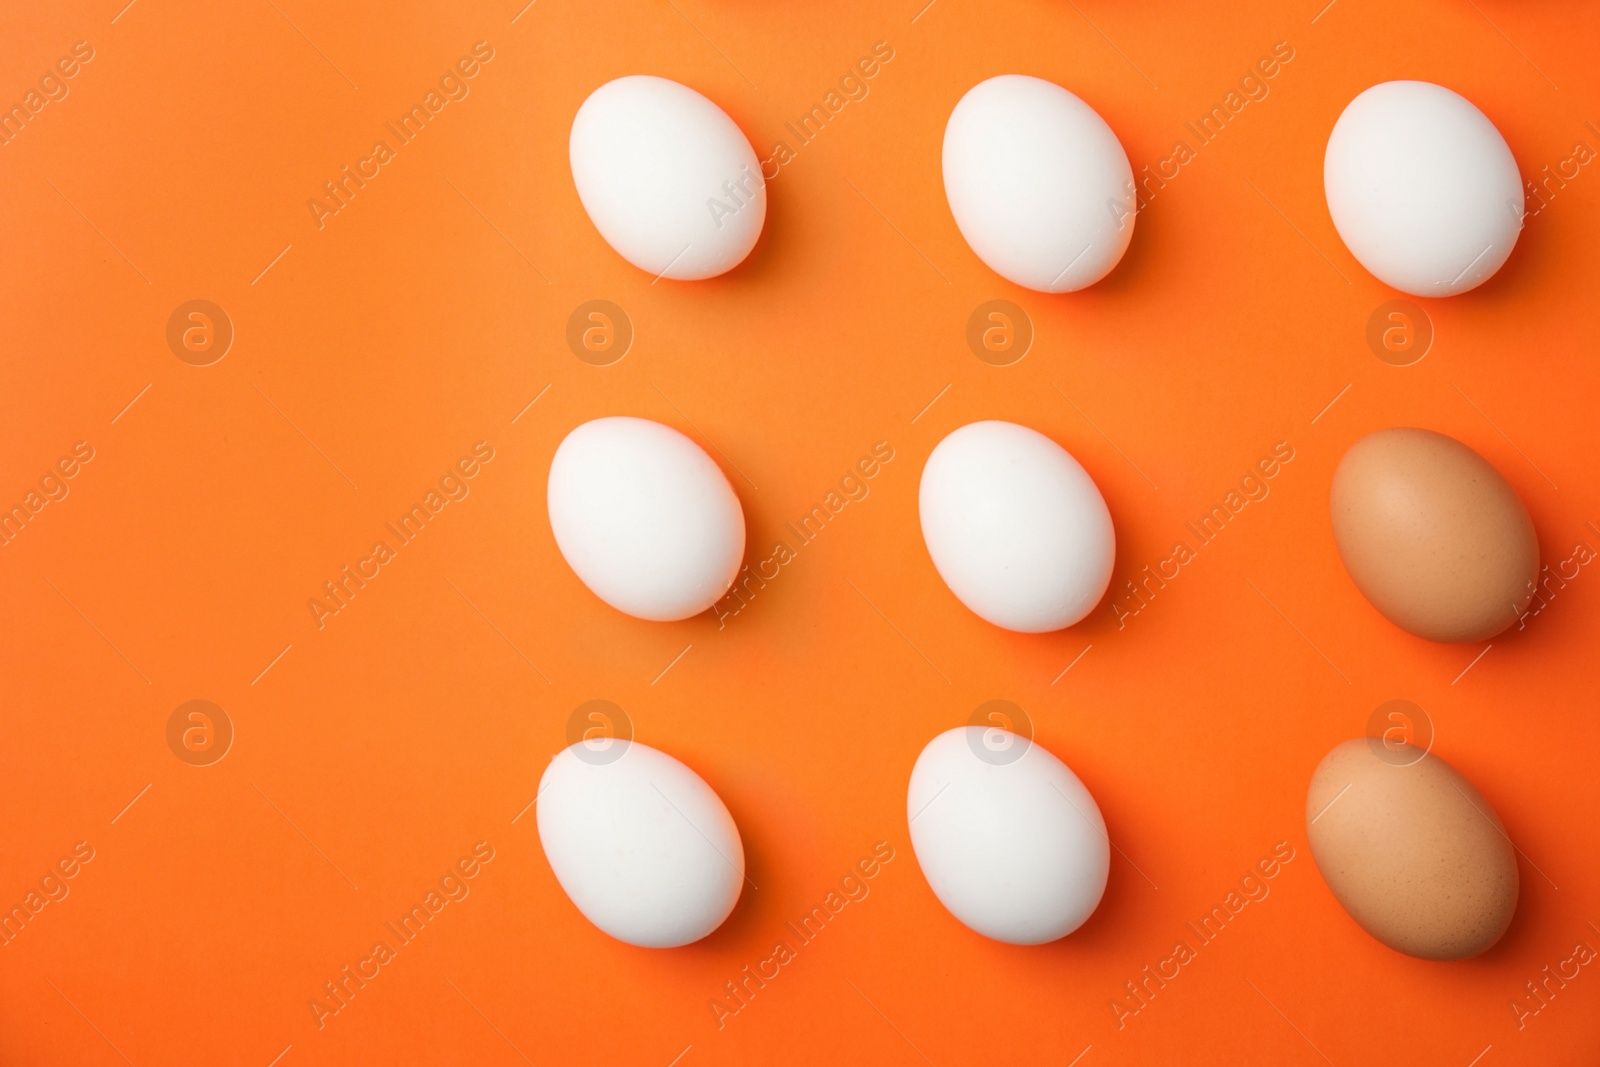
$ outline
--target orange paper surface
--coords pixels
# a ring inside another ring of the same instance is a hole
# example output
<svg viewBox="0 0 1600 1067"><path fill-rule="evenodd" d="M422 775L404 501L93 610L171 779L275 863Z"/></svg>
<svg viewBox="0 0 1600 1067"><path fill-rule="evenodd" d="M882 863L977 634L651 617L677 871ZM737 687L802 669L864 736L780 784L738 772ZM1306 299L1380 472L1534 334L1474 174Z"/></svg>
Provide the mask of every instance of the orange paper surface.
<svg viewBox="0 0 1600 1067"><path fill-rule="evenodd" d="M0 104L22 106L0 150L0 503L26 515L0 550L6 742L0 748L0 905L23 907L0 950L0 1061L21 1064L669 1063L1580 1064L1600 1053L1600 976L1571 961L1579 944L1600 947L1594 654L1600 574L1575 560L1600 548L1594 469L1600 176L1574 156L1600 149L1600 22L1579 3L1420 2L744 4L702 1L398 4L108 2L13 6L0 17ZM1408 959L1373 941L1336 905L1304 844L1304 791L1316 762L1396 698L1494 805L1519 851L1522 897L1510 933L1485 957L1448 966ZM1412 365L1368 341L1369 319L1396 295L1361 269L1335 234L1321 191L1322 148L1340 109L1364 87L1396 77L1434 80L1465 94L1497 124L1542 197L1501 274L1467 296L1425 303L1430 348ZM947 914L922 879L908 841L905 782L923 744L994 699L1013 702L1098 798L1116 848L1104 903L1077 934L1034 949L987 942ZM1485 647L1431 645L1393 628L1360 597L1338 562L1325 510L1332 467L1357 436L1398 423L1449 432L1493 461L1527 501L1553 574L1536 614ZM721 794L742 831L751 883L725 927L681 951L615 943L580 917L545 864L529 804L578 707L599 698L621 707L635 737L685 760ZM938 160L946 116L973 83L1014 71L1060 82L1105 116L1148 184L1127 258L1089 291L1048 297L1003 282L965 246L944 201ZM1084 623L1049 636L1004 633L964 609L937 577L919 536L916 500L922 460L948 431L986 417L1035 426L1080 458L1110 503L1119 545L1111 595ZM722 463L746 509L754 582L715 613L669 625L623 617L587 592L558 555L543 502L552 451L578 422L619 413L677 426ZM565 156L572 114L603 81L641 71L681 80L724 106L770 163L767 230L747 263L715 281L657 284L607 247L581 210ZM1033 337L1021 359L968 346L973 311L995 299L1020 307ZM622 308L631 336L621 359L569 345L569 318L594 299ZM894 456L808 543L789 530L877 446ZM1189 529L1276 448L1293 456L1210 542ZM790 929L876 849L892 857L810 942ZM877 46L893 54L808 142L790 129ZM1190 930L1274 850L1292 857L1210 942ZM388 530L476 450L488 455L409 543ZM389 130L466 58L475 70L408 143ZM453 891L410 943L389 930L443 882ZM1188 125L1253 89L1209 142ZM1240 84L1276 46L1293 53L1271 79ZM376 575L332 601L346 566Z"/></svg>

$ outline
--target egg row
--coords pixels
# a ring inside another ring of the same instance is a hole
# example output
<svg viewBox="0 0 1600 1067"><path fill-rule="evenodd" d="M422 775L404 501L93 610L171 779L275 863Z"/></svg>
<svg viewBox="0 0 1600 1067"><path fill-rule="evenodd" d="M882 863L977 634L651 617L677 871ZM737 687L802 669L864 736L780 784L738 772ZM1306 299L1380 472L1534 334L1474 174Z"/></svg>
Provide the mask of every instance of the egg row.
<svg viewBox="0 0 1600 1067"><path fill-rule="evenodd" d="M1436 297L1462 293L1489 279L1509 257L1523 224L1524 186L1512 152L1493 123L1469 101L1445 87L1422 81L1391 81L1367 88L1346 107L1331 131L1324 159L1324 191L1334 226L1354 257L1382 282L1415 296ZM942 149L943 180L949 206L960 232L981 261L1017 285L1051 294L1079 290L1103 278L1116 266L1130 242L1140 194L1127 155L1113 130L1093 108L1065 88L1040 78L1013 74L989 78L965 93L948 119ZM765 177L749 141L726 113L699 92L665 78L632 74L596 88L578 110L570 134L569 159L579 199L601 235L626 260L661 279L696 280L723 274L744 260L758 241L767 211Z"/></svg>
<svg viewBox="0 0 1600 1067"><path fill-rule="evenodd" d="M1347 913L1379 942L1409 955L1436 960L1466 959L1491 947L1509 927L1520 889L1514 853L1498 818L1477 789L1443 760L1413 746L1360 737L1334 748L1315 770L1306 799L1307 836L1321 876ZM909 777L906 812L914 855L934 895L962 924L993 940L1025 946L1055 941L1079 928L1098 907L1108 883L1111 846L1102 814L1092 795L1070 768L1042 746L1009 730L971 725L942 732L924 747ZM641 742L601 738L576 743L553 758L538 787L537 822L541 845L559 884L583 915L612 938L647 948L677 947L703 938L719 927L736 907L746 879L742 838L726 806L703 778L674 758Z"/></svg>
<svg viewBox="0 0 1600 1067"><path fill-rule="evenodd" d="M1534 595L1540 557L1533 523L1516 492L1487 460L1451 437L1419 428L1374 431L1351 446L1336 469L1329 500L1336 547L1356 587L1386 618L1413 634L1436 641L1479 641L1517 622ZM1026 426L993 420L968 424L947 435L926 459L919 488L920 531L937 573L960 601L984 620L1008 630L1033 633L1059 630L1087 617L1108 589L1115 559L1115 533L1109 508L1090 474L1058 443ZM549 470L546 505L558 550L582 582L605 602L630 615L657 622L684 619L708 610L728 591L744 563L746 532L741 504L723 472L706 452L683 434L654 420L607 416L579 425L558 445Z"/></svg>

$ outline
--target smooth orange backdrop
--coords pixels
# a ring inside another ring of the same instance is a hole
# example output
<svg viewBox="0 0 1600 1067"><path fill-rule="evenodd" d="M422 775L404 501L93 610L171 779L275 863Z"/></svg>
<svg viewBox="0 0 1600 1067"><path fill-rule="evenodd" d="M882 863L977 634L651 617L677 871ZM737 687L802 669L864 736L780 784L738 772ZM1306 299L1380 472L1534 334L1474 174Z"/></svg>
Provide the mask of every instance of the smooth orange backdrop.
<svg viewBox="0 0 1600 1067"><path fill-rule="evenodd" d="M1397 369L1367 349L1366 318L1391 297L1341 246L1321 195L1321 151L1343 104L1375 81L1422 77L1459 90L1497 122L1528 178L1600 139L1600 18L1579 2L1126 3L1028 0L738 5L724 0L390 4L98 2L12 6L0 16L0 102L11 103L82 39L95 56L0 155L0 504L18 503L58 457L87 440L96 456L0 555L5 709L0 772L0 904L18 903L79 840L96 856L0 953L0 1061L17 1064L680 1063L1578 1064L1600 1056L1600 977L1585 969L1521 1027L1509 1003L1583 941L1600 947L1594 653L1600 576L1584 567L1527 626L1482 648L1433 645L1400 633L1363 601L1339 565L1325 513L1329 476L1345 446L1371 428L1412 423L1451 433L1489 457L1526 499L1548 561L1600 542L1595 481L1600 178L1585 166L1529 224L1501 274L1472 294L1427 304L1437 336L1425 360ZM1296 456L1227 530L1123 626L1109 600L1081 625L1042 637L1001 632L966 611L940 582L920 540L915 499L922 461L944 433L981 417L1017 420L1046 432L1085 463L1112 507L1119 591L1280 441ZM1509 935L1482 959L1447 965L1409 960L1366 937L1332 900L1304 844L1304 789L1317 760L1394 697L1427 710L1436 748L1491 799L1521 853L1522 899ZM1047 297L1003 282L966 248L945 205L938 164L944 120L967 87L1015 71L1061 82L1102 112L1138 168L1156 162L1279 41L1295 58L1149 202L1121 267L1087 292ZM655 625L619 615L583 589L555 550L542 500L552 450L579 421L614 413L655 418L688 432L722 462L746 508L753 562L880 440L896 457L737 617ZM1082 931L1044 948L1001 946L959 925L932 897L909 848L904 785L921 745L992 698L1015 701L1097 797L1117 848L1104 904ZM575 707L600 697L626 708L638 737L687 761L721 794L741 827L752 883L727 926L692 948L653 952L615 943L583 920L553 880L526 807ZM880 40L894 59L772 182L766 232L749 262L712 282L655 284L607 248L581 210L565 160L569 122L584 96L609 78L643 71L682 80L724 106L763 155ZM319 631L306 604L481 439L496 450L470 490ZM306 205L479 40L495 54L455 101L321 229ZM480 840L495 851L470 888L322 1027L309 1002ZM1259 900L1122 1027L1111 1002L1280 841L1296 852ZM710 1004L882 840L896 857L799 957L721 1026ZM967 316L991 298L1022 305L1037 335L1021 363L990 367L965 346ZM601 297L627 309L637 340L612 367L582 363L563 339L572 309ZM225 308L237 337L220 363L190 367L167 350L167 316L197 297ZM167 748L168 715L192 698L225 708L237 737L220 763L190 767Z"/></svg>

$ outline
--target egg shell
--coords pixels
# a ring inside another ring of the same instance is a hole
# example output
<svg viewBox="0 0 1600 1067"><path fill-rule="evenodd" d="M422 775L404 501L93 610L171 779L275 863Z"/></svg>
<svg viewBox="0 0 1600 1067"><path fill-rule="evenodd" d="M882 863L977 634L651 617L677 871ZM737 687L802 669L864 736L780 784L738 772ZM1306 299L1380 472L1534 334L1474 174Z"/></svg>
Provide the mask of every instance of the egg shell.
<svg viewBox="0 0 1600 1067"><path fill-rule="evenodd" d="M633 945L656 948L681 946L703 938L720 926L736 906L744 881L744 854L738 829L721 799L698 774L673 757L640 742L608 739L600 743L580 742L557 754L545 771L538 789L537 822L541 845L559 884L584 916L608 935Z"/></svg>
<svg viewBox="0 0 1600 1067"><path fill-rule="evenodd" d="M1324 758L1312 776L1306 804L1307 834L1315 862L1330 890L1351 917L1378 941L1402 953L1430 960L1461 960L1485 951L1501 938L1512 920L1518 898L1519 878L1514 850L1496 813L1475 787L1444 760L1413 745L1361 737L1338 745Z"/></svg>
<svg viewBox="0 0 1600 1067"><path fill-rule="evenodd" d="M1356 97L1340 115L1329 138L1324 161L1325 194L1334 225L1350 252L1377 278L1402 291L1422 297L1449 296L1473 289L1497 272L1511 254L1523 224L1524 190L1517 163L1499 130L1476 106L1450 89L1423 81L1391 81L1372 86Z"/></svg>
<svg viewBox="0 0 1600 1067"><path fill-rule="evenodd" d="M580 579L603 601L635 617L658 621L682 620L706 610L727 591L738 571L744 554L745 524L739 500L717 464L687 436L658 422L616 415L578 425L562 442L552 459L547 488L547 504L552 531L562 555Z"/></svg>
<svg viewBox="0 0 1600 1067"><path fill-rule="evenodd" d="M1057 293L1081 289L1101 279L1117 265L1131 240L1136 210L1132 169L1117 135L1093 108L1063 87L1036 77L1014 74L992 77L966 92L948 119L943 144L943 178L948 201L960 232L981 261L1010 281L1037 291Z"/></svg>
<svg viewBox="0 0 1600 1067"><path fill-rule="evenodd" d="M1338 552L1358 590L1389 620L1416 636L1443 642L1481 641L1496 635L1517 620L1531 601L1539 571L1539 548L1531 518L1518 495L1494 467L1469 447L1443 434L1418 428L1390 428L1368 434L1350 447L1335 470L1330 496L1330 513Z"/></svg>
<svg viewBox="0 0 1600 1067"><path fill-rule="evenodd" d="M1018 632L1048 632L1079 622L1094 608L1108 588L1115 557L1115 536L1109 510L1092 478L1072 456L1049 438L1027 427L1003 421L982 421L963 426L945 437L929 456L920 482L919 505L923 537L938 573L963 604L990 623Z"/></svg>
<svg viewBox="0 0 1600 1067"><path fill-rule="evenodd" d="M992 939L1025 946L1060 939L1080 927L1096 909L1108 882L1110 845L1101 812L1085 786L1063 762L1040 745L1010 731L975 726L950 729L931 740L916 761L908 786L907 809L912 846L923 873L939 901L964 925Z"/></svg>
<svg viewBox="0 0 1600 1067"><path fill-rule="evenodd" d="M568 146L573 180L584 209L607 242L628 261L655 276L678 280L698 280L722 274L745 260L762 232L767 206L765 184L759 162L748 140L729 116L707 97L675 81L648 75L629 75L604 84L587 98L575 116Z"/></svg>

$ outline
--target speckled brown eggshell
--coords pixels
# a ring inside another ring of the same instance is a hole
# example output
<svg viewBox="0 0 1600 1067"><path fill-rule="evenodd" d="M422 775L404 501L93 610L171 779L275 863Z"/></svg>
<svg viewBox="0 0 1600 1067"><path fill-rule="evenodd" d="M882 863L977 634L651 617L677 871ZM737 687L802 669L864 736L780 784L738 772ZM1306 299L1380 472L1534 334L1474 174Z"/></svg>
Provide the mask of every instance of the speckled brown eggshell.
<svg viewBox="0 0 1600 1067"><path fill-rule="evenodd" d="M1368 434L1349 448L1335 472L1330 499L1331 520L1339 554L1358 589L1387 619L1411 633L1437 642L1485 641L1515 622L1530 602L1538 575L1539 553L1534 527L1524 504L1499 472L1472 449L1448 436L1421 428L1391 428Z"/></svg>
<svg viewBox="0 0 1600 1067"><path fill-rule="evenodd" d="M1477 955L1492 946L1509 927L1518 900L1519 880L1514 850L1495 812L1475 787L1445 761L1412 745L1385 745L1381 739L1361 738L1340 744L1325 757L1312 776L1307 799L1307 833L1314 860L1327 885L1349 915L1378 941L1402 953L1429 960L1457 960Z"/></svg>

